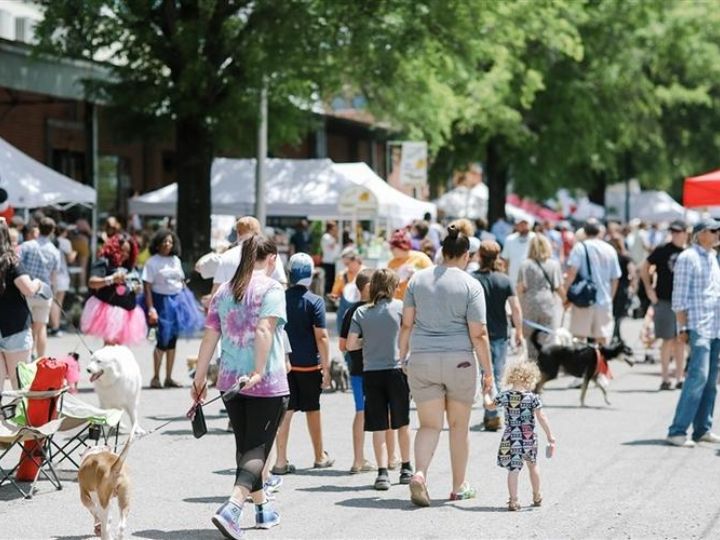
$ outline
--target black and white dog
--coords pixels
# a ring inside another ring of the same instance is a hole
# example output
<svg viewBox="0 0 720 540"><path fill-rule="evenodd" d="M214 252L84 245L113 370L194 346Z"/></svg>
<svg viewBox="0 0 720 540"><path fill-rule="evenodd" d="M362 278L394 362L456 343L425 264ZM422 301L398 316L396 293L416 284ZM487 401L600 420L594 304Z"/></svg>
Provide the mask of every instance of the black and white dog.
<svg viewBox="0 0 720 540"><path fill-rule="evenodd" d="M632 349L621 341L615 341L608 346L595 346L584 343L576 343L572 345L542 345L539 341L538 336L541 330L535 330L529 338L539 351L538 364L541 374L541 378L534 392L541 393L545 383L556 378L561 370L565 373L582 379L580 400L581 406L585 406L585 398L590 381L594 382L601 389L606 404L610 404L608 399L606 386L599 382L598 377L601 372L601 362L621 358L630 366L634 366Z"/></svg>

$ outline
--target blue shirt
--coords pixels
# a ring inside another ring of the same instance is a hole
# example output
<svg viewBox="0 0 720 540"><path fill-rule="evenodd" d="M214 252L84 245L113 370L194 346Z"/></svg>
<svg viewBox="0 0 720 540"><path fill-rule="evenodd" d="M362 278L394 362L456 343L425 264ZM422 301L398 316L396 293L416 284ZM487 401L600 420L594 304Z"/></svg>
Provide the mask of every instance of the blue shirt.
<svg viewBox="0 0 720 540"><path fill-rule="evenodd" d="M672 309L676 312L687 311L687 324L688 328L707 338L720 338L720 267L714 250L706 250L697 244L695 244L678 255L673 271Z"/></svg>
<svg viewBox="0 0 720 540"><path fill-rule="evenodd" d="M40 280L49 285L53 285L52 280L52 274L60 270L60 252L47 237L41 236L38 239L25 242L20 246L20 258L24 268L31 278Z"/></svg>
<svg viewBox="0 0 720 540"><path fill-rule="evenodd" d="M573 247L568 259L568 265L577 269L579 274L584 278L588 279L589 275L587 267L586 246L592 272L592 280L597 287L596 300L596 306L611 306L613 301L612 292L612 281L620 278L622 274L617 253L613 247L605 241L593 238L577 244Z"/></svg>
<svg viewBox="0 0 720 540"><path fill-rule="evenodd" d="M312 367L320 364L319 352L315 338L314 328L326 328L325 304L323 299L311 292L305 286L295 285L286 290L287 324L285 328L293 351L289 355L291 365L299 367Z"/></svg>

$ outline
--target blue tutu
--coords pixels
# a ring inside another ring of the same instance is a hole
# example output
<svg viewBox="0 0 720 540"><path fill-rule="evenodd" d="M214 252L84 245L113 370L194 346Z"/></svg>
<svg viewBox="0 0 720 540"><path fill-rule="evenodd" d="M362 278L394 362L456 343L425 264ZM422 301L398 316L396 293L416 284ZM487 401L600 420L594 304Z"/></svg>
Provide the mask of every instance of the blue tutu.
<svg viewBox="0 0 720 540"><path fill-rule="evenodd" d="M158 315L158 321L156 333L158 350L175 349L175 343L178 337L192 337L204 327L204 310L188 288L184 288L181 292L173 295L165 295L153 292L153 303Z"/></svg>

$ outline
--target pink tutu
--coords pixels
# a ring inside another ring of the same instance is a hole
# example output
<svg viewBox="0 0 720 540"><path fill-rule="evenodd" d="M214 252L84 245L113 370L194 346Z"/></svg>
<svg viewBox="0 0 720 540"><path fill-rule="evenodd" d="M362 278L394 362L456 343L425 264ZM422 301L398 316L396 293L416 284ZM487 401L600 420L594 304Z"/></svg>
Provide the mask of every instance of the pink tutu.
<svg viewBox="0 0 720 540"><path fill-rule="evenodd" d="M139 306L130 311L123 308L111 305L92 296L86 302L81 318L80 325L83 333L102 338L105 343L126 345L137 344L147 337L147 327L144 313Z"/></svg>

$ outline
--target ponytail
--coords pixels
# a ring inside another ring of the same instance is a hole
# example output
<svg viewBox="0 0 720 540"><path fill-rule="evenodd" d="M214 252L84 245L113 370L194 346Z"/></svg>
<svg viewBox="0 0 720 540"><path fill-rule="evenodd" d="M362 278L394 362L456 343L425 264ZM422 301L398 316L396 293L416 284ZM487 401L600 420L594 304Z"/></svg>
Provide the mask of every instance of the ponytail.
<svg viewBox="0 0 720 540"><path fill-rule="evenodd" d="M447 235L442 244L442 253L445 260L450 260L459 258L469 251L470 246L468 237L455 225L450 225L447 230Z"/></svg>
<svg viewBox="0 0 720 540"><path fill-rule="evenodd" d="M274 242L259 235L253 235L247 239L243 243L240 263L234 275L230 281L230 285L235 301L239 302L243 299L257 262L266 260L269 255L277 255L277 248Z"/></svg>

